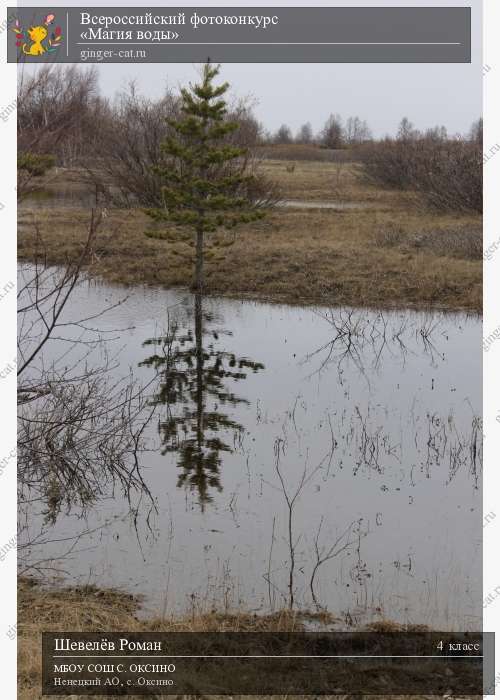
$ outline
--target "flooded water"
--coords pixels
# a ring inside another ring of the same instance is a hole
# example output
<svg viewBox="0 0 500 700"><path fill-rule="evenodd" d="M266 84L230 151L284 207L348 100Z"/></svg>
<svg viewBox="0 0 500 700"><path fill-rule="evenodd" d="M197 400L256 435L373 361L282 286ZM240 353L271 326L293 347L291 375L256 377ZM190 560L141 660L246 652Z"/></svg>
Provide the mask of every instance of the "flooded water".
<svg viewBox="0 0 500 700"><path fill-rule="evenodd" d="M83 184L72 182L65 184L60 182L54 187L41 188L22 199L19 203L19 210L31 209L35 207L43 207L44 209L63 208L67 208L71 209L80 208L91 209L99 204L99 196L91 186L86 186Z"/></svg>
<svg viewBox="0 0 500 700"><path fill-rule="evenodd" d="M360 202L339 201L291 200L282 200L278 205L288 208L313 209L319 209L348 210L358 210L374 208L372 204Z"/></svg>
<svg viewBox="0 0 500 700"><path fill-rule="evenodd" d="M115 375L133 374L147 387L149 403L156 410L146 432L149 450L141 456L142 473L154 499L155 511L143 497L134 512L117 491L91 508L84 518L79 512L61 513L47 538L30 552L33 559L56 560L68 551L69 538L82 535L61 564L66 581L114 586L145 596L145 614L168 614L196 608L241 609L264 612L289 605L291 592L295 608L326 609L353 623L380 617L453 629L479 628L482 611L481 403L481 323L479 318L456 314L291 307L213 298L196 298L183 291L117 287L89 282L76 291L65 317L90 317L128 297L91 325L110 332L112 352L119 352ZM60 340L47 344L45 363L61 355ZM30 516L34 528L42 516L33 505Z"/></svg>
<svg viewBox="0 0 500 700"><path fill-rule="evenodd" d="M20 203L20 210L41 206L48 209L55 208L67 208L71 209L80 207L88 209L96 206L96 201L99 202L100 195L90 188L73 183L66 185L58 184L57 188L42 189L23 199ZM340 201L325 201L297 200L285 199L280 201L278 205L287 208L314 209L352 210L373 209L373 204L360 202Z"/></svg>

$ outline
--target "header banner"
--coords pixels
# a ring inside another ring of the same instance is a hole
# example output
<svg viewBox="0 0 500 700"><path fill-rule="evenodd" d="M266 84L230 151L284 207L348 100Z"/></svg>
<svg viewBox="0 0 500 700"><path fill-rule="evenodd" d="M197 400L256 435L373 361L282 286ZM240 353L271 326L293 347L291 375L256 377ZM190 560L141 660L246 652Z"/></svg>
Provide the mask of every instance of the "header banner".
<svg viewBox="0 0 500 700"><path fill-rule="evenodd" d="M9 28L8 62L61 63L154 63L203 62L209 59L215 62L269 63L278 62L309 63L470 63L471 39L470 7L380 7L324 8L261 7L165 8L124 7L34 8L8 8L7 21Z"/></svg>

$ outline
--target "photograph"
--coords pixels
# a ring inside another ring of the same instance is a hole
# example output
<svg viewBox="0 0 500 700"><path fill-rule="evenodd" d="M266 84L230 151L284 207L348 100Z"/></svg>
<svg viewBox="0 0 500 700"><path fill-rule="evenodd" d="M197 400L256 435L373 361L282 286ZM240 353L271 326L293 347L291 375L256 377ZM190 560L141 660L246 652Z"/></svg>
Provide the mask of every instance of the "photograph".
<svg viewBox="0 0 500 700"><path fill-rule="evenodd" d="M415 2L386 3L395 13L393 25L376 26L375 3L358 4L349 26L326 27L321 12L347 10L333 1L318 8L266 7L57 7L7 8L6 35L18 89L14 101L0 104L0 129L17 123L17 285L1 279L0 298L17 295L17 358L3 365L2 380L17 377L17 449L3 461L17 460L17 536L0 547L3 559L17 549L17 622L6 635L17 640L18 699L180 695L199 696L356 696L473 697L482 695L487 653L483 612L500 594L500 588L483 591L483 532L496 518L495 510L483 509L483 361L500 336L495 321L483 331L483 267L496 256L498 237L483 247L483 170L500 149L497 142L483 140L483 84L492 68L483 59L482 2L425 3L437 12L435 27L425 20L426 41L409 41L410 32L421 38ZM123 682L116 661L167 648L176 666L128 668L139 680ZM179 62L171 45L155 46L154 35L185 43ZM333 678L325 663L348 643ZM232 654L212 672L219 643ZM90 663L113 658L115 676ZM318 54L300 49L318 31ZM298 679L282 664L286 649ZM466 32L469 42L451 41L453 32ZM161 669L172 681L147 679ZM299 9L312 19L298 28Z"/></svg>

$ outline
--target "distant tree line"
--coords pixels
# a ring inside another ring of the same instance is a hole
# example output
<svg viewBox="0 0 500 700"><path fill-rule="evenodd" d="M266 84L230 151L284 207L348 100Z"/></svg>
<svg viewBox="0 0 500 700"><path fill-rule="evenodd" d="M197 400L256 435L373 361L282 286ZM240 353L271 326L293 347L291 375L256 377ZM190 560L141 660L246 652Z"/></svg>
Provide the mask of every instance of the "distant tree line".
<svg viewBox="0 0 500 700"><path fill-rule="evenodd" d="M48 65L31 74L24 74L19 83L18 92L18 144L21 153L30 152L53 156L59 165L69 166L80 164L82 158L98 157L109 148L127 150L130 158L138 158L140 151L147 152L151 160L155 160L157 145L165 137L165 121L178 118L179 95L166 88L163 95L155 100L143 97L133 81L113 99L101 96L98 85L98 74L95 68L61 67ZM251 104L247 99L233 102L228 119L237 119L241 126L236 137L241 145L249 147L261 144L294 144L315 145L330 149L337 149L364 144L374 140L372 132L366 120L350 115L345 121L339 113L330 114L321 129L315 133L310 122L303 123L295 133L285 122L274 132L266 131L253 114ZM405 117L400 122L396 136L398 140L424 138L438 142L457 137L447 135L446 126L437 126L421 132ZM483 133L480 119L472 128L468 138L475 140Z"/></svg>
<svg viewBox="0 0 500 700"><path fill-rule="evenodd" d="M295 136L288 125L283 124L273 133L262 131L262 141L267 144L277 144L281 145L290 144L315 145L330 149L338 149L364 143L372 139L372 133L366 121L361 119L357 116L351 116L344 122L340 114L331 114L326 121L323 128L315 135L310 121L305 123L297 130Z"/></svg>
<svg viewBox="0 0 500 700"><path fill-rule="evenodd" d="M331 114L320 131L315 134L310 122L304 123L294 135L292 130L287 124L283 124L274 132L265 132L261 126L260 133L261 142L270 145L289 145L293 144L314 145L334 150L360 145L375 141L387 141L393 137L387 136L381 139L374 139L371 129L366 121L357 116L350 116L344 121L339 114ZM424 138L434 142L442 142L448 140L455 140L462 137L458 135L449 135L445 126L438 125L422 131L415 128L408 118L404 117L399 123L396 136L396 140L415 140ZM482 140L482 119L478 119L472 126L465 138L472 141Z"/></svg>

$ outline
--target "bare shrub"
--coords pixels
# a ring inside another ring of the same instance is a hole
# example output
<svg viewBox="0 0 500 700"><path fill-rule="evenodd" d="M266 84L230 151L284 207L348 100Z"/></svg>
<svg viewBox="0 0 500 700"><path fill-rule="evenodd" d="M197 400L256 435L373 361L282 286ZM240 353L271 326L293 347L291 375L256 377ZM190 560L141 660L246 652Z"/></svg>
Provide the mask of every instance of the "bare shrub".
<svg viewBox="0 0 500 700"><path fill-rule="evenodd" d="M19 201L43 189L58 174L55 166L74 167L84 155L94 151L103 114L106 112L106 104L97 94L97 73L95 69L83 70L76 66L64 67L45 65L33 73L26 74L22 70L18 84L18 108L17 131L18 141L17 196Z"/></svg>
<svg viewBox="0 0 500 700"><path fill-rule="evenodd" d="M418 192L427 205L441 211L465 211L482 212L482 150L480 141L460 138L451 139L439 138L436 131L427 136L417 135L395 139L388 139L368 145L362 151L365 178L370 182L384 187Z"/></svg>
<svg viewBox="0 0 500 700"><path fill-rule="evenodd" d="M62 67L51 65L45 65L33 73L21 72L17 93L18 116L17 125L19 154L43 154L53 156L58 165L73 166L83 154L94 150L97 138L102 115L106 109L106 103L98 97L97 72L95 68L83 69L77 66Z"/></svg>
<svg viewBox="0 0 500 700"><path fill-rule="evenodd" d="M177 110L177 101L172 92L166 92L161 99L154 101L137 94L135 87L132 83L126 92L121 93L116 101L110 108L100 129L96 159L92 155L84 162L88 179L103 192L112 203L121 206L131 206L134 202L147 206L157 206L161 201L161 181L153 170L163 162L161 144L167 134L167 120L175 117Z"/></svg>

